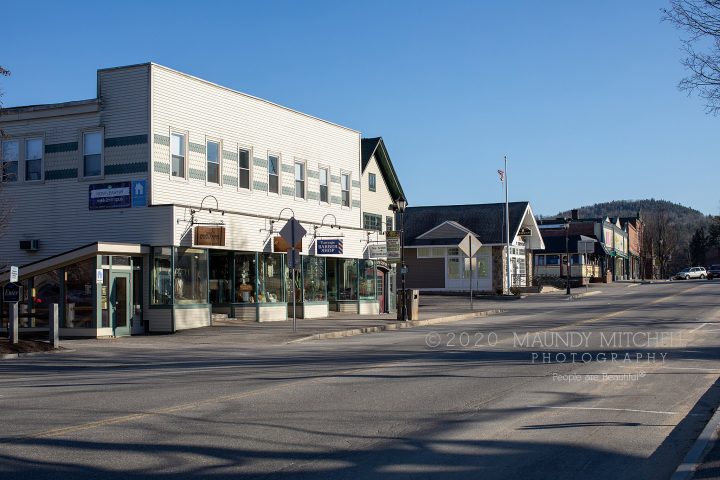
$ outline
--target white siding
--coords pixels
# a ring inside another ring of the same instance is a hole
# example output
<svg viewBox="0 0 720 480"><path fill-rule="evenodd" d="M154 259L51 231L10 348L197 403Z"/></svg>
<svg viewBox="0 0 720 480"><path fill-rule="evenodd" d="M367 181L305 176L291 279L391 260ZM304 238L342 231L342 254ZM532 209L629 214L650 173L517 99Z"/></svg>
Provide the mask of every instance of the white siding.
<svg viewBox="0 0 720 480"><path fill-rule="evenodd" d="M331 177L339 178L342 172L348 172L356 183L359 179L360 159L360 142L359 133L282 107L205 82L159 66L152 65L153 165L167 169L170 163L170 151L166 140L173 129L188 132L190 143L204 147L207 137L221 140L224 152L222 172L225 176L237 179L237 161L235 157L239 147L251 149L251 184L268 184L266 164L269 152L279 154L283 165L288 171L281 171L280 194L276 195L257 189L246 191L228 183L222 186L206 185L204 180L171 178L168 171L153 170L152 203L199 206L204 197L211 195L217 198L220 210L257 215L266 219L229 220L226 213L225 221L231 223L228 237L232 239L232 248L257 250L267 233L259 230L268 228L268 218L277 218L284 207L290 207L300 221L319 224L326 213L333 213L341 226L360 228L362 219L360 207L344 208L334 204L328 205L319 203L319 181L317 175L319 165L329 166ZM312 199L295 199L294 195L283 194L282 189L294 192L294 175L291 171L297 158L307 163L306 187ZM188 147L186 160L196 175L205 171L205 155ZM340 184L330 181L330 197L340 197ZM351 187L351 200L360 201L360 187ZM205 206L216 203L211 199L207 199ZM282 217L290 216L287 210Z"/></svg>
<svg viewBox="0 0 720 480"><path fill-rule="evenodd" d="M149 83L149 65L140 65L133 67L116 68L98 71L98 91L99 97L102 102L102 122L105 126L107 138L149 134Z"/></svg>

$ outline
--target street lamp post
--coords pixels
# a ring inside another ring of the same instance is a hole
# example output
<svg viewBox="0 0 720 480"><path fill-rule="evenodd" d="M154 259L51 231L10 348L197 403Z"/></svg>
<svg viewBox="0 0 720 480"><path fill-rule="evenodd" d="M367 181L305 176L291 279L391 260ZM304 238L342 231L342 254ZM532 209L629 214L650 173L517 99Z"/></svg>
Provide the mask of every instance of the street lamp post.
<svg viewBox="0 0 720 480"><path fill-rule="evenodd" d="M401 321L408 321L406 289L406 276L407 268L404 259L404 215L407 205L407 201L402 195L396 199L394 203L390 205L389 209L400 214L400 262L401 266L400 270L401 276L401 296L402 300L401 309Z"/></svg>
<svg viewBox="0 0 720 480"><path fill-rule="evenodd" d="M569 231L570 221L566 219L564 225L565 232L566 254L566 294L569 295L571 294L570 287L571 263L570 259L569 244Z"/></svg>

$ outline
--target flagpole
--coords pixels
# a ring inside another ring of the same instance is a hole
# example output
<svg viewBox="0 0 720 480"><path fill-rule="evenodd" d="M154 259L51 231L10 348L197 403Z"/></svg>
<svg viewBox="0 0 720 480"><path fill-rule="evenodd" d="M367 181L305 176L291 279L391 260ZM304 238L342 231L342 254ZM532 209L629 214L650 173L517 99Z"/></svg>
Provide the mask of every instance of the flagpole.
<svg viewBox="0 0 720 480"><path fill-rule="evenodd" d="M505 187L505 217L506 239L506 259L507 281L507 294L510 294L511 284L510 261L510 239L509 234L510 230L509 223L509 213L508 190L508 180L507 159L507 155L504 158L505 169L504 173Z"/></svg>

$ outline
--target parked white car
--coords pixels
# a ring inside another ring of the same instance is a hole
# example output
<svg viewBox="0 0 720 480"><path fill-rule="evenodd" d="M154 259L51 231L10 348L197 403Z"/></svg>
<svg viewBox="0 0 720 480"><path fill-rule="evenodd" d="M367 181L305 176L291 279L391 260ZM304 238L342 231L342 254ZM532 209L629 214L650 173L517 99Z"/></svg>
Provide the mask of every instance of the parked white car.
<svg viewBox="0 0 720 480"><path fill-rule="evenodd" d="M693 267L691 268L686 268L674 275L672 279L686 279L684 280L693 279L703 279L707 278L707 273L704 267Z"/></svg>

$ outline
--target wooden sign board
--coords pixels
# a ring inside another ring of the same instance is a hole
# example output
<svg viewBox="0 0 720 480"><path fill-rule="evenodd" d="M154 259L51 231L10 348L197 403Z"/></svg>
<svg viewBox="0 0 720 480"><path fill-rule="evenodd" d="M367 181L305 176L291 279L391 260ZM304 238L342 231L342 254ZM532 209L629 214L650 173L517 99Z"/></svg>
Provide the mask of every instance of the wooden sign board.
<svg viewBox="0 0 720 480"><path fill-rule="evenodd" d="M225 226L195 226L195 245L204 246L225 246Z"/></svg>
<svg viewBox="0 0 720 480"><path fill-rule="evenodd" d="M286 241L283 237L279 236L275 236L273 239L273 252L280 253L287 253L291 248L290 243ZM295 247L296 251L301 252L302 250L302 237L298 242L297 240Z"/></svg>

